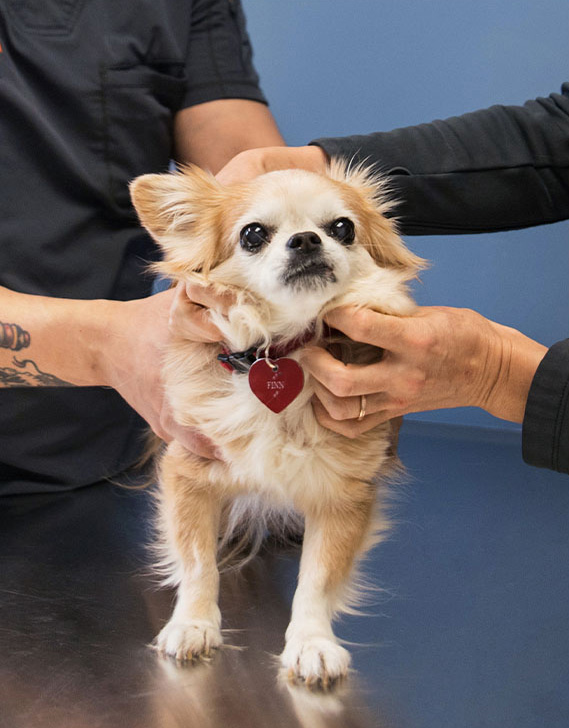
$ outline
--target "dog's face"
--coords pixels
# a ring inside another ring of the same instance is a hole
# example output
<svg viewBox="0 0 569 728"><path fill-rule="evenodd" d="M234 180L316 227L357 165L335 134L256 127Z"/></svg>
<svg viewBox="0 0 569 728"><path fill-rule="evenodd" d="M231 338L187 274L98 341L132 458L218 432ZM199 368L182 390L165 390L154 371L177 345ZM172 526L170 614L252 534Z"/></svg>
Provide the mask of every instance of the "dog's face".
<svg viewBox="0 0 569 728"><path fill-rule="evenodd" d="M345 291L351 280L367 266L380 266L408 272L408 279L414 276L421 262L402 245L391 222L383 215L388 207L378 195L378 181L358 169L348 175L344 166L335 164L329 175L320 175L300 170L277 171L260 176L250 183L227 188L219 185L213 177L196 168L185 169L181 174L147 175L135 180L131 188L133 201L142 222L164 250L165 261L160 268L167 274L179 280L198 271L207 279L244 289L282 311L293 308L312 319L328 301Z"/></svg>
<svg viewBox="0 0 569 728"><path fill-rule="evenodd" d="M279 307L292 305L318 311L325 303L344 289L351 276L358 256L354 251L359 245L356 212L347 205L339 190L326 177L298 172L277 172L264 176L251 186L246 208L238 217L231 232L234 249L232 254L233 264L241 270L249 289L265 300Z"/></svg>

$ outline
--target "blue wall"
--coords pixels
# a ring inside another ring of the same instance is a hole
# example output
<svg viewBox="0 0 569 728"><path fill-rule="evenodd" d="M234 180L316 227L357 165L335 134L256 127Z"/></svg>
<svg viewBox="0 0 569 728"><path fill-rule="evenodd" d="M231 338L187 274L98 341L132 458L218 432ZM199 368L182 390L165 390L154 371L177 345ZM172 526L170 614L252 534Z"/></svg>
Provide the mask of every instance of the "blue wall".
<svg viewBox="0 0 569 728"><path fill-rule="evenodd" d="M384 130L451 116L495 104L522 104L525 100L557 91L568 75L569 47L569 3L565 0L480 0L473 2L450 0L243 0L262 83L282 132L290 145L304 144L314 138ZM472 307L490 318L514 327L547 345L569 335L569 246L567 222L533 229L492 235L407 238L408 245L432 263L415 292L419 303ZM475 409L416 414L413 418L474 425L505 427L509 425Z"/></svg>

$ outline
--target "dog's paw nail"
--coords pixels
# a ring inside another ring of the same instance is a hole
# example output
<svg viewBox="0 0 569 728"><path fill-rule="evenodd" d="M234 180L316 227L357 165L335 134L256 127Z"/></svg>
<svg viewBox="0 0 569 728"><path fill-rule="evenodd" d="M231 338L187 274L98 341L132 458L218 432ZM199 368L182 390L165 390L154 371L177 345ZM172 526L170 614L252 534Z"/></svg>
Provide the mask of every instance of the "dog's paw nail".
<svg viewBox="0 0 569 728"><path fill-rule="evenodd" d="M223 640L219 628L212 623L197 620L186 622L169 622L162 630L156 639L156 648L161 652L174 658L180 663L201 659L209 659L215 650L222 646Z"/></svg>
<svg viewBox="0 0 569 728"><path fill-rule="evenodd" d="M286 669L288 681L294 684L302 682L311 690L328 690L347 675L350 662L350 656L347 650L339 645L334 641L326 637L314 637L303 640L293 639L288 642L281 657L282 666Z"/></svg>

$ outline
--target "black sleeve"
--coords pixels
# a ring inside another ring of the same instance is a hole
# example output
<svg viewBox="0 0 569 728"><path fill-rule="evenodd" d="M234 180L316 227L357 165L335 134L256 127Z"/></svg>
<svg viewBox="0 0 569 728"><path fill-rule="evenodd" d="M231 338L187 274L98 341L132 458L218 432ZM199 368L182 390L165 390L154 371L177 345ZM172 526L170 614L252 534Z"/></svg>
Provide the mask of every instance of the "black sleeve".
<svg viewBox="0 0 569 728"><path fill-rule="evenodd" d="M183 108L214 100L226 98L240 98L267 103L259 84L259 77L253 65L251 44L247 33L245 19L240 0L195 0L192 6L192 16L186 63L186 72L188 80L187 92L181 106Z"/></svg>
<svg viewBox="0 0 569 728"><path fill-rule="evenodd" d="M313 141L330 155L372 164L389 176L394 197L401 201L395 211L403 234L450 234L501 231L555 222L569 218L569 84L563 84L562 93L528 102L522 106L497 106L442 121L367 135ZM523 457L528 464L569 473L569 339L555 345L549 350L537 371L530 390L522 430Z"/></svg>
<svg viewBox="0 0 569 728"><path fill-rule="evenodd" d="M393 212L400 222L401 233L408 235L487 232L514 229L569 219L569 84L563 84L562 93L528 102L522 106L497 106L441 121L367 135L315 140L329 155L374 164L390 177L394 197L401 202Z"/></svg>
<svg viewBox="0 0 569 728"><path fill-rule="evenodd" d="M528 464L546 468L569 474L569 338L556 344L549 350L539 366L531 386L526 408L522 432L523 457Z"/></svg>

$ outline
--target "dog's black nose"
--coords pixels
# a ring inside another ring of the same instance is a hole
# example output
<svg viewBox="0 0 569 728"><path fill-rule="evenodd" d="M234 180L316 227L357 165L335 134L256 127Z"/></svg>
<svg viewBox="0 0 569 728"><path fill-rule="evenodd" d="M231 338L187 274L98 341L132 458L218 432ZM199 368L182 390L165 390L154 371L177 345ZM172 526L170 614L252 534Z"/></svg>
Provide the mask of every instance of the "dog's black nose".
<svg viewBox="0 0 569 728"><path fill-rule="evenodd" d="M307 254L316 252L321 249L321 239L316 233L308 231L295 234L287 241L286 246L298 253L303 253Z"/></svg>

